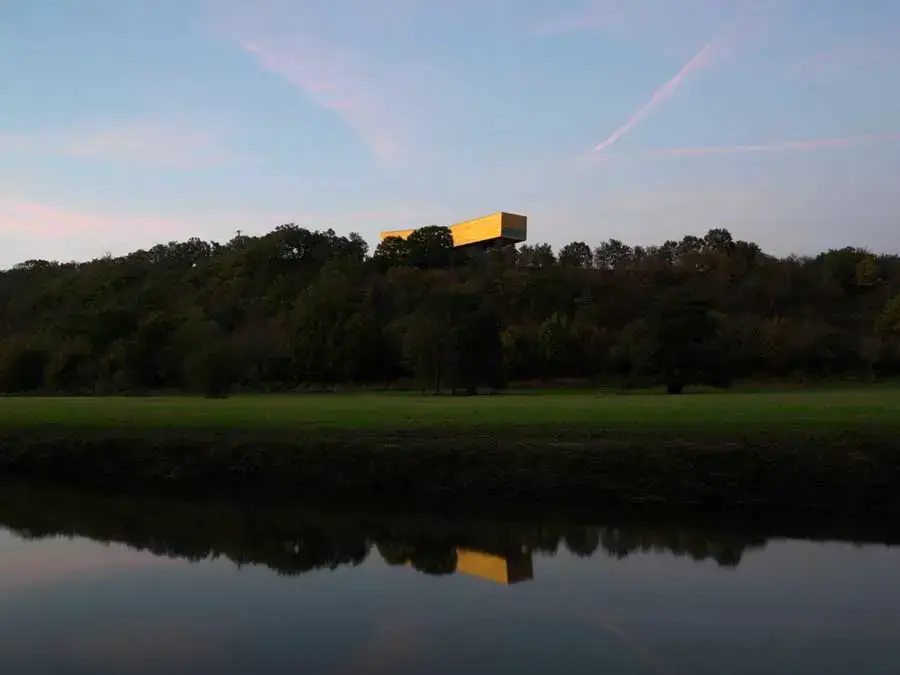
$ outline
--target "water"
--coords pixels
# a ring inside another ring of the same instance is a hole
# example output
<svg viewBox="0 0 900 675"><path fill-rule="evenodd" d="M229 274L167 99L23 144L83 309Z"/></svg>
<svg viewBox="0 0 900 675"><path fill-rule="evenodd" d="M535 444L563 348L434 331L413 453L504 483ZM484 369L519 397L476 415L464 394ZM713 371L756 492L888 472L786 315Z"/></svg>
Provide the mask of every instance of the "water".
<svg viewBox="0 0 900 675"><path fill-rule="evenodd" d="M0 493L0 673L49 673L250 673L449 673L785 674L900 674L900 549L883 544L773 537L760 527L754 531L718 526L606 524L596 526L439 520L422 517L244 508L13 490Z"/></svg>

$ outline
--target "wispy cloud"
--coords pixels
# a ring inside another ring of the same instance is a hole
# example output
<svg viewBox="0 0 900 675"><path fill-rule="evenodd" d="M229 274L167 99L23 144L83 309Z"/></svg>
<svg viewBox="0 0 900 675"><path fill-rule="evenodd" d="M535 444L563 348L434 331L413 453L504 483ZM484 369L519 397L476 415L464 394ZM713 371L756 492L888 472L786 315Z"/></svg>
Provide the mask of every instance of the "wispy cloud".
<svg viewBox="0 0 900 675"><path fill-rule="evenodd" d="M843 148L872 143L900 141L900 133L888 133L826 138L738 145L680 147L655 150L651 154L658 156L697 156L747 153L798 151L806 151L837 148Z"/></svg>
<svg viewBox="0 0 900 675"><path fill-rule="evenodd" d="M704 46L674 77L655 91L648 102L634 113L627 122L594 148L597 152L602 152L612 145L636 126L659 105L670 98L687 77L694 71L710 66L721 52L721 46L715 40Z"/></svg>
<svg viewBox="0 0 900 675"><path fill-rule="evenodd" d="M221 36L251 57L265 70L276 75L300 91L317 105L335 114L363 140L377 161L383 164L395 164L407 158L409 141L405 121L399 119L399 110L409 108L408 102L417 99L403 81L405 69L402 64L379 65L370 55L363 53L358 34L348 21L346 25L329 23L312 5L294 5L276 0L260 0L252 5L231 0L207 0L210 23ZM371 25L384 21L384 3L349 2L346 10L358 21ZM391 7L400 11L405 4L393 0Z"/></svg>
<svg viewBox="0 0 900 675"><path fill-rule="evenodd" d="M303 91L316 103L338 115L365 140L377 160L384 163L393 163L402 159L405 151L399 133L394 127L385 103L349 63L347 57L331 49L312 47L308 41L263 39L243 40L239 43L242 49L257 59L264 68L280 76Z"/></svg>
<svg viewBox="0 0 900 675"><path fill-rule="evenodd" d="M109 161L167 169L183 169L200 168L214 164L221 160L221 154L217 146L215 135L209 131L151 122L135 122L62 132L53 132L30 134L0 134L0 149Z"/></svg>

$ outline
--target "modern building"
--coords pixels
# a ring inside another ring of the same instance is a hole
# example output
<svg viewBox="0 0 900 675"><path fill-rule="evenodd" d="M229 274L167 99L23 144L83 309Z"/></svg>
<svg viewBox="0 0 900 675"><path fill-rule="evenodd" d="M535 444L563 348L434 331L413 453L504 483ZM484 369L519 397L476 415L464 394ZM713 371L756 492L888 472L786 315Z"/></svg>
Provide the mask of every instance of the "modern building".
<svg viewBox="0 0 900 675"><path fill-rule="evenodd" d="M461 548L456 548L457 560L456 572L477 577L498 583L508 585L533 579L533 566L531 553L523 551L509 551L503 554L490 553Z"/></svg>
<svg viewBox="0 0 900 675"><path fill-rule="evenodd" d="M454 551L456 557L454 573L476 577L496 583L506 585L510 585L528 581L533 579L533 564L531 551L524 548L512 547L505 547L501 550L488 551L471 548L456 547ZM407 560L405 566L414 567L412 560Z"/></svg>
<svg viewBox="0 0 900 675"><path fill-rule="evenodd" d="M526 241L527 233L527 217L523 215L501 212L466 221L449 226L454 242L454 247L459 249L476 251L486 250L513 245ZM383 231L380 236L382 241L389 237L399 237L405 239L416 230L414 229Z"/></svg>

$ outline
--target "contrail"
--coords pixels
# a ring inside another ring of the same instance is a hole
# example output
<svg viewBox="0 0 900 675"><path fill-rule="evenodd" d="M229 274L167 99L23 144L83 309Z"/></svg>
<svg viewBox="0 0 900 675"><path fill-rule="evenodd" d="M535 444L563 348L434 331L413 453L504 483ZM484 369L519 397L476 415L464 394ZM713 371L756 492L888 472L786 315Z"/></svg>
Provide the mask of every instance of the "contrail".
<svg viewBox="0 0 900 675"><path fill-rule="evenodd" d="M724 146L702 146L659 149L651 153L655 156L695 156L759 152L770 152L840 148L881 141L900 141L900 133L894 132L887 133L791 141Z"/></svg>
<svg viewBox="0 0 900 675"><path fill-rule="evenodd" d="M714 59L716 50L715 40L707 44L669 81L655 91L649 101L631 116L629 120L605 140L596 146L595 150L599 152L606 149L627 133L642 120L658 105L671 97L682 82L692 71L711 65Z"/></svg>

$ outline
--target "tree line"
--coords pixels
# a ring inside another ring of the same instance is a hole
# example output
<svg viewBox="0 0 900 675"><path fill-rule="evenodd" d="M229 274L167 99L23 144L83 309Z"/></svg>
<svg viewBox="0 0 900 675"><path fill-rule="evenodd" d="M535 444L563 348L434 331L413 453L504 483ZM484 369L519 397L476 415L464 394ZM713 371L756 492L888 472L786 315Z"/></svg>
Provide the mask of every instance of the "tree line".
<svg viewBox="0 0 900 675"><path fill-rule="evenodd" d="M5 485L0 493L0 526L29 541L57 537L85 537L94 541L123 544L140 551L195 562L223 557L239 565L263 565L285 576L296 576L313 571L360 565L375 551L390 565L407 566L433 576L456 573L458 547L504 557L522 555L554 556L563 551L582 558L602 556L621 560L638 553L663 553L699 561L712 560L724 567L737 567L745 553L765 546L769 538L756 532L684 527L672 524L647 525L635 523L589 525L452 520L367 514L314 512L298 508L247 508L219 502L179 502L147 497L101 496L42 490L31 490Z"/></svg>
<svg viewBox="0 0 900 675"><path fill-rule="evenodd" d="M900 374L900 256L847 247L808 257L776 257L720 228L656 246L630 246L613 238L594 247L575 241L556 251L545 243L473 254L454 248L448 227L424 226L407 239L387 238L371 254L363 238L284 225L261 237L238 236L223 244L193 239L84 262L29 260L0 273L0 392L107 394L138 392L193 391L216 395L238 390L271 391L342 386L416 386L428 391L474 393L482 387L502 389L512 382L578 380L640 386L663 385L673 394L692 384L723 386L742 378L888 377Z"/></svg>

